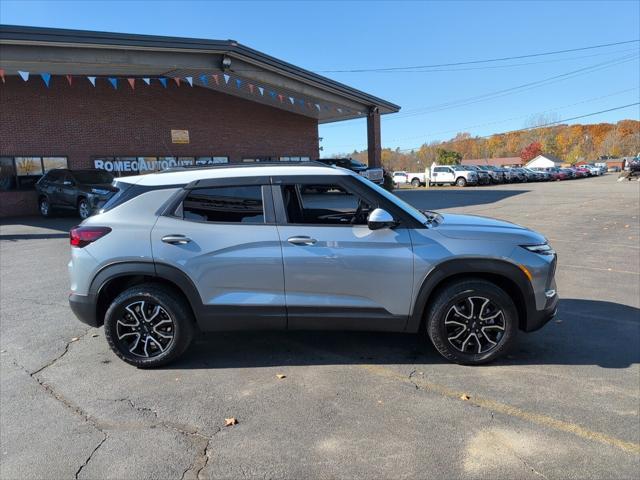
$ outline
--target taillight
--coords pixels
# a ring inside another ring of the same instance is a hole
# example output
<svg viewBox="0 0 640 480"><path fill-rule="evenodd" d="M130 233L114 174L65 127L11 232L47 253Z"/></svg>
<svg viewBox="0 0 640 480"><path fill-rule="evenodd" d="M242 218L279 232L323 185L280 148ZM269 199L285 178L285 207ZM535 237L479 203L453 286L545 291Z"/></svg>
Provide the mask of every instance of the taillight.
<svg viewBox="0 0 640 480"><path fill-rule="evenodd" d="M97 240L111 232L111 228L107 227L78 226L70 229L70 245L74 247L82 248Z"/></svg>

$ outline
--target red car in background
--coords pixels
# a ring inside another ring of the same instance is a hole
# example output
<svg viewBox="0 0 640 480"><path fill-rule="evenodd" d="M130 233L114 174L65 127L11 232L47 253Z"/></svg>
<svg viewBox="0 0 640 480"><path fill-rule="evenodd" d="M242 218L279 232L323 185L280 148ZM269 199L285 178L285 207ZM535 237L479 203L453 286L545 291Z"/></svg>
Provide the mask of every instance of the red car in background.
<svg viewBox="0 0 640 480"><path fill-rule="evenodd" d="M582 167L574 167L573 169L575 170L578 176L578 178L588 177L591 176L591 172L587 169Z"/></svg>
<svg viewBox="0 0 640 480"><path fill-rule="evenodd" d="M564 172L561 170L557 168L550 168L546 171L551 175L551 179L556 181L560 180L564 180L568 179L568 175Z"/></svg>

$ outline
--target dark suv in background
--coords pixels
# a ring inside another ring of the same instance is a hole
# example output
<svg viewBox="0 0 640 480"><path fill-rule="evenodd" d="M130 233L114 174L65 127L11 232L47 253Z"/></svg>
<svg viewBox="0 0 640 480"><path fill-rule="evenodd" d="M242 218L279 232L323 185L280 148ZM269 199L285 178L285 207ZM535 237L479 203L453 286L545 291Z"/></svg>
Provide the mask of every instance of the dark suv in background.
<svg viewBox="0 0 640 480"><path fill-rule="evenodd" d="M103 170L96 170L90 169L82 170L54 169L47 172L36 184L39 210L42 216L48 217L57 209L75 210L82 219L86 219L96 210L102 207L106 201L115 191L111 184L114 178L110 173Z"/></svg>

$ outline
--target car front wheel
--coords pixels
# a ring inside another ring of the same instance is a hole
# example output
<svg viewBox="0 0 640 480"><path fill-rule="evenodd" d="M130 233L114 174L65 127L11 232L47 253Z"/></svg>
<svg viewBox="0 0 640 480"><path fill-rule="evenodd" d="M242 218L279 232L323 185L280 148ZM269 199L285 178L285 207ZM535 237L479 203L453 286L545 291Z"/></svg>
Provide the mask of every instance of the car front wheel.
<svg viewBox="0 0 640 480"><path fill-rule="evenodd" d="M460 177L456 180L456 185L460 187L465 187L467 184L466 178Z"/></svg>
<svg viewBox="0 0 640 480"><path fill-rule="evenodd" d="M84 219L88 218L91 214L91 210L88 202L85 198L81 198L78 202L77 209L79 217L84 220Z"/></svg>
<svg viewBox="0 0 640 480"><path fill-rule="evenodd" d="M490 362L504 354L513 344L517 333L518 315L513 301L505 291L493 283L479 279L458 281L450 284L439 291L427 311L426 322L427 332L435 347L442 356L453 362L466 365L477 365Z"/></svg>
<svg viewBox="0 0 640 480"><path fill-rule="evenodd" d="M412 178L411 185L415 188L420 187L421 185L421 183L419 179L418 178L414 178L413 180Z"/></svg>
<svg viewBox="0 0 640 480"><path fill-rule="evenodd" d="M104 325L106 338L110 347L117 356L126 362L139 368L150 368L164 365L176 359L188 348L194 334L194 321L192 312L184 300L174 292L161 286L149 284L130 287L115 298L106 312Z"/></svg>

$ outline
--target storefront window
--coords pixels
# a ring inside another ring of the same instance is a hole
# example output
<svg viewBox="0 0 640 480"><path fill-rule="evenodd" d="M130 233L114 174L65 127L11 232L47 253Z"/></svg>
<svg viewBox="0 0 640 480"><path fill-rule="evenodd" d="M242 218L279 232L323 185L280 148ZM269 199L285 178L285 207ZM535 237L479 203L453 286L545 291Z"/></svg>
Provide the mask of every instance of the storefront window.
<svg viewBox="0 0 640 480"><path fill-rule="evenodd" d="M43 174L50 170L58 168L67 168L67 157L12 157L4 156L0 158L0 190L28 189L32 189Z"/></svg>

